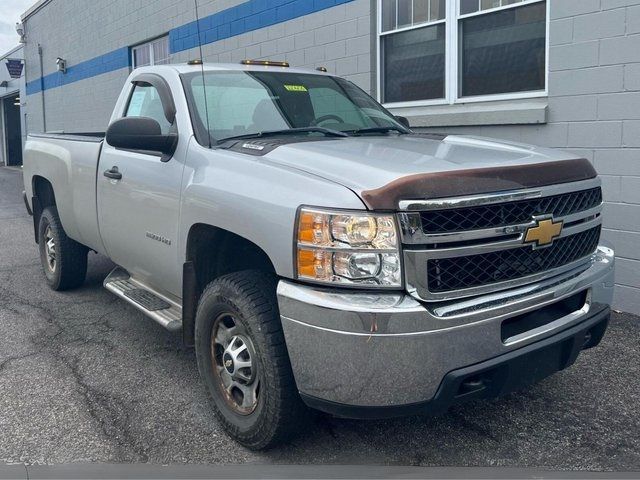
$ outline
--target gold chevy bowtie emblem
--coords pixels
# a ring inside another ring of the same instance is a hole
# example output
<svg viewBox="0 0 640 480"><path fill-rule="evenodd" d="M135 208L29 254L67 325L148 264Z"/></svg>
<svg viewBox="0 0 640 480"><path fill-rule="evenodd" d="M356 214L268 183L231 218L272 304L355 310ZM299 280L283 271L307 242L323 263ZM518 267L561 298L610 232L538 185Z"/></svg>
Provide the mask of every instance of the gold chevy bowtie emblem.
<svg viewBox="0 0 640 480"><path fill-rule="evenodd" d="M524 243L534 243L534 248L551 245L555 239L559 237L563 228L563 221L554 222L552 218L541 220L537 220L537 225L529 228L526 233Z"/></svg>

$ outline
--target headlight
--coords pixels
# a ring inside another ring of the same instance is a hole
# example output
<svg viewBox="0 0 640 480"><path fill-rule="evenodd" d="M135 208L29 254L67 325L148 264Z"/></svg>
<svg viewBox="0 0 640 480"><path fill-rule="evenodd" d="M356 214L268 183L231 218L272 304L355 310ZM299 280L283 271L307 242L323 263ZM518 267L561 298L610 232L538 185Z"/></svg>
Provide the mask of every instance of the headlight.
<svg viewBox="0 0 640 480"><path fill-rule="evenodd" d="M336 212L317 209L302 208L298 217L296 258L297 276L300 279L332 284L341 284L393 288L400 288L402 284L402 275L398 236L395 219L390 215L355 212Z"/></svg>

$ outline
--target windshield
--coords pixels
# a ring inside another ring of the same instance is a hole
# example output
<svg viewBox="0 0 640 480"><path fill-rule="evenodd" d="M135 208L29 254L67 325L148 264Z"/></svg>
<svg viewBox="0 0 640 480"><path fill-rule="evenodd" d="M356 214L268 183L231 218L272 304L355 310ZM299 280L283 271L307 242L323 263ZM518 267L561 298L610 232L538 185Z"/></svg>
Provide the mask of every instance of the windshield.
<svg viewBox="0 0 640 480"><path fill-rule="evenodd" d="M208 144L207 127L213 143L232 137L284 130L320 127L341 132L353 132L366 129L380 129L372 132L382 134L388 128L406 131L387 111L363 91L350 82L336 77L286 72L262 72L229 71L225 72L207 72L203 75L198 73L185 76L185 85L192 109L191 115L201 144ZM306 134L319 134L311 128Z"/></svg>

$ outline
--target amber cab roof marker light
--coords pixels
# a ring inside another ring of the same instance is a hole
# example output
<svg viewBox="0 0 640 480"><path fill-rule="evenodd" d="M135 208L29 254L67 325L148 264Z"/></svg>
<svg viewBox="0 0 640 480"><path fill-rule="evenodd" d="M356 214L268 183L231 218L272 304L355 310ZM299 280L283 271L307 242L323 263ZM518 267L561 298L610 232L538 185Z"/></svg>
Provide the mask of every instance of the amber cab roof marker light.
<svg viewBox="0 0 640 480"><path fill-rule="evenodd" d="M201 59L193 59L188 61L187 64L191 66L196 65L202 65L203 63Z"/></svg>
<svg viewBox="0 0 640 480"><path fill-rule="evenodd" d="M288 62L279 61L261 60L242 60L241 63L243 65L269 66L280 67L288 68L290 66Z"/></svg>

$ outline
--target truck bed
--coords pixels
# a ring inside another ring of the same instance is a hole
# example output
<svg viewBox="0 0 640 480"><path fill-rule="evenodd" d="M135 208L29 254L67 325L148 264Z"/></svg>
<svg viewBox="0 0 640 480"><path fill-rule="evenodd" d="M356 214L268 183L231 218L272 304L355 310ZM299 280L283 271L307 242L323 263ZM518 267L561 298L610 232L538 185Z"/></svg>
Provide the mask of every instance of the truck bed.
<svg viewBox="0 0 640 480"><path fill-rule="evenodd" d="M96 181L98 164L105 133L100 132L79 132L77 133L49 133L28 135L24 153L23 173L26 179L42 178L51 183L56 196L56 201L61 222L68 236L77 241L99 252L104 251L98 228L97 215ZM33 181L25 181L25 189L28 201L33 197Z"/></svg>

